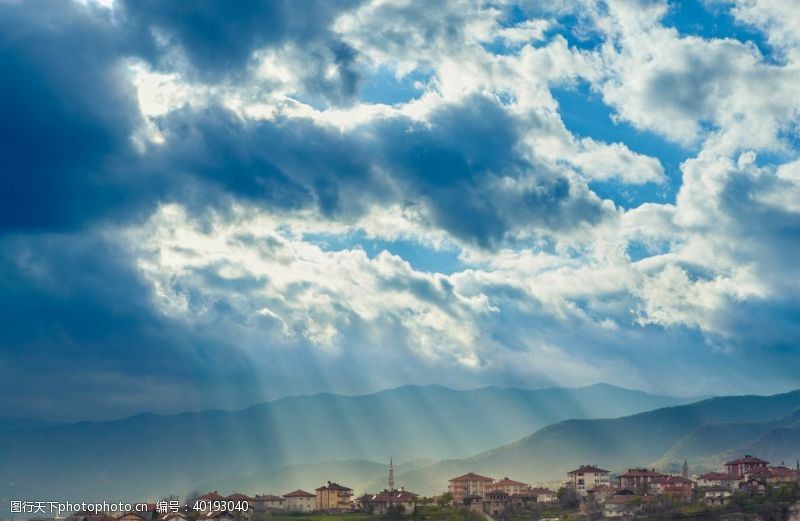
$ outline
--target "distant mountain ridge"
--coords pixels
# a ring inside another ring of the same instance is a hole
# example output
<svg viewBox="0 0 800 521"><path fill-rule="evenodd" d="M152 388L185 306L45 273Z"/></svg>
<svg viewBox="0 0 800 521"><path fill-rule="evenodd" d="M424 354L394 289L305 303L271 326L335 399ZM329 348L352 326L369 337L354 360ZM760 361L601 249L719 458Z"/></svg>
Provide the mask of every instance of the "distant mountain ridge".
<svg viewBox="0 0 800 521"><path fill-rule="evenodd" d="M199 483L230 477L245 476L273 469L333 460L385 461L391 454L400 459L464 457L517 439L544 426L569 418L613 417L689 401L692 399L658 396L603 384L574 389L556 388L537 390L486 388L462 392L438 386L407 386L362 396L320 395L292 397L256 405L240 411L211 411L162 416L146 413L122 420L103 422L82 422L23 432L0 432L0 499L45 496L55 499L91 500L96 499L132 500L157 498L170 493L182 493Z"/></svg>
<svg viewBox="0 0 800 521"><path fill-rule="evenodd" d="M663 469L679 470L684 454L680 453L690 445L695 462L690 459L690 464L711 467L721 464L724 460L746 452L772 458L773 464L800 450L800 426L796 422L800 417L800 390L772 396L738 396L714 398L687 405L668 407L615 419L591 419L569 420L548 426L515 442L463 459L451 459L405 473L398 478L415 490L443 490L449 477L472 471L492 476L512 476L516 479L528 482L563 480L566 472L584 463L595 464L614 472L637 466L653 466L654 461ZM714 432L714 440L690 439L702 432ZM678 460L661 459L668 454L682 454Z"/></svg>

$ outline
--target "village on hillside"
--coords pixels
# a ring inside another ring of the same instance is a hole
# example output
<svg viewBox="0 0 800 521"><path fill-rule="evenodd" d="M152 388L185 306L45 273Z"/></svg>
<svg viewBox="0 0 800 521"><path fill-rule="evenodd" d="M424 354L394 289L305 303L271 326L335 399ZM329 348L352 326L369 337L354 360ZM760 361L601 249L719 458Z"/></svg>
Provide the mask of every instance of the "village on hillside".
<svg viewBox="0 0 800 521"><path fill-rule="evenodd" d="M774 465L751 454L725 463L724 469L699 475L692 475L687 461L679 474L670 474L647 468L632 468L618 475L593 464L586 464L568 472L564 481L554 490L505 477L498 479L472 472L448 480L446 493L432 497L425 497L396 486L394 466L389 462L387 486L384 490L355 497L353 489L332 480L310 491L299 489L281 495L232 493L226 496L214 491L181 501L172 498L153 503L136 503L130 511L116 512L86 510L56 517L35 516L45 512L44 507L33 502L16 502L11 513L32 515L11 518L42 521L264 521L285 518L318 520L344 518L353 520L379 518L399 519L410 516L422 519L497 520L576 519L728 519L721 514L751 514L756 517L736 517L731 519L766 520L773 519L800 520L800 460L793 469L784 465Z"/></svg>

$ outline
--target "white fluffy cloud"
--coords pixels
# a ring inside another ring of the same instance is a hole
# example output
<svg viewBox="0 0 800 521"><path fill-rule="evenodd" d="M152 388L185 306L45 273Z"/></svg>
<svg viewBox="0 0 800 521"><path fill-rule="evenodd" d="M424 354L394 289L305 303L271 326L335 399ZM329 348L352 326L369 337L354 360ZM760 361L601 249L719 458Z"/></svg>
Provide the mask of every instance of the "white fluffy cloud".
<svg viewBox="0 0 800 521"><path fill-rule="evenodd" d="M354 341L377 346L399 346L434 364L449 361L480 371L532 353L591 378L619 378L620 365L610 349L604 371L587 371L581 338L556 332L576 326L584 335L618 335L615 345L642 328L699 330L709 344L740 345L735 310L785 298L783 278L796 270L779 259L798 210L798 168L790 135L797 126L798 73L792 62L770 63L751 42L684 35L661 22L670 8L664 1L588 3L581 13L581 27L602 39L594 49L577 49L559 34L547 34L559 23L547 18L560 10L540 11L541 18L506 24L503 9L469 2L438 3L373 1L339 15L332 26L335 35L355 50L362 74L390 73L399 84L418 72L417 94L393 106L363 102L334 107L318 106L302 97L308 79L297 45L256 52L255 82L214 87L205 100L219 99L246 121L306 121L347 134L380 131L380 123L402 120L436 128L432 118L446 106L468 107L471 95L494 99L521 129L515 152L539 168L568 180L563 218L582 210L569 201L596 198L588 183L613 181L627 187L668 181L660 159L634 151L624 142L574 135L563 122L552 88L585 79L615 113L615 118L695 150L681 166L682 181L674 203L646 203L626 211L605 200L603 218L563 229L534 212L519 214L519 194L536 193L536 175L488 177L480 181L498 215L514 228L486 250L442 228L423 191L412 206L400 199L388 211L376 207L359 216L329 221L312 210L277 214L242 205L230 215L215 214L201 227L179 206L162 206L143 229L136 256L162 311L191 320L208 320L220 301L263 343L259 328L267 328L269 341L287 345L303 341L335 354ZM444 249L456 250L464 268L452 274L423 273L400 257L386 252L369 255L352 238L360 235L372 240L409 240L432 255ZM775 18L774 4L747 1L732 7L733 15L764 30L773 43L789 53L795 43ZM348 244L335 251L326 251L303 234L326 233ZM757 165L757 153L770 153L786 164ZM239 279L252 281L246 289L230 297L229 286ZM155 99L146 105L154 115L170 109ZM402 174L391 185L401 194L408 188ZM541 374L541 364L533 363L520 374ZM172 92L185 92L192 85L172 87Z"/></svg>

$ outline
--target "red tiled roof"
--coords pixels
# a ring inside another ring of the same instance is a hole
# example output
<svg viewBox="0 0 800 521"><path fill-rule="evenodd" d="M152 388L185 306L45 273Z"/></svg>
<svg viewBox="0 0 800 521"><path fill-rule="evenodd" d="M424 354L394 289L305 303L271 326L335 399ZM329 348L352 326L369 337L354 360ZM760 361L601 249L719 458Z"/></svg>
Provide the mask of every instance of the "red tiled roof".
<svg viewBox="0 0 800 521"><path fill-rule="evenodd" d="M608 473L609 471L602 469L592 465L584 465L574 470L567 473L568 475L572 474L592 472L597 473Z"/></svg>
<svg viewBox="0 0 800 521"><path fill-rule="evenodd" d="M229 501L252 501L255 499L251 497L244 494L238 493L234 493L226 497L225 499Z"/></svg>
<svg viewBox="0 0 800 521"><path fill-rule="evenodd" d="M182 512L173 512L166 514L162 519L162 521L168 521L174 519L188 519L186 514Z"/></svg>
<svg viewBox="0 0 800 521"><path fill-rule="evenodd" d="M201 496L197 498L197 500L208 501L221 500L225 500L225 498L221 495L216 492L218 491L213 491Z"/></svg>
<svg viewBox="0 0 800 521"><path fill-rule="evenodd" d="M508 477L505 477L501 480L499 480L494 483L493 486L505 486L509 485L514 486L524 486L526 487L529 486L525 483L509 479Z"/></svg>
<svg viewBox="0 0 800 521"><path fill-rule="evenodd" d="M495 479L488 477L484 476L471 472L461 476L448 480L449 482L472 481L484 481L493 482Z"/></svg>
<svg viewBox="0 0 800 521"><path fill-rule="evenodd" d="M183 519L187 519L187 514L188 513L179 511L177 512L171 512L165 515L162 519L164 521L175 518Z"/></svg>
<svg viewBox="0 0 800 521"><path fill-rule="evenodd" d="M341 485L337 483L331 482L329 481L327 484L317 488L316 490L335 490L344 492L352 491L352 489Z"/></svg>
<svg viewBox="0 0 800 521"><path fill-rule="evenodd" d="M283 495L285 498L292 497L315 497L315 494L310 493L302 490L298 489L296 490Z"/></svg>
<svg viewBox="0 0 800 521"><path fill-rule="evenodd" d="M681 476L673 475L668 476L660 476L654 477L653 481L658 483L667 484L691 484L694 482L687 478Z"/></svg>
<svg viewBox="0 0 800 521"><path fill-rule="evenodd" d="M418 495L411 492L405 491L397 491L399 490L391 491L385 490L376 494L366 494L359 499L364 503L377 502L413 502Z"/></svg>
<svg viewBox="0 0 800 521"><path fill-rule="evenodd" d="M796 474L796 470L791 469L784 466L777 466L773 467L769 467L769 469L774 476L785 477L791 477Z"/></svg>
<svg viewBox="0 0 800 521"><path fill-rule="evenodd" d="M630 469L625 473L620 476L625 478L630 477L650 477L654 478L661 477L666 477L667 475L663 473L647 469L637 468L635 469Z"/></svg>
<svg viewBox="0 0 800 521"><path fill-rule="evenodd" d="M508 493L504 491L500 490L493 490L486 493L487 498L489 495L495 496L501 496L508 497Z"/></svg>
<svg viewBox="0 0 800 521"><path fill-rule="evenodd" d="M732 476L726 473L718 472L710 472L699 476L698 480L699 479L710 481L730 481L734 479Z"/></svg>
<svg viewBox="0 0 800 521"><path fill-rule="evenodd" d="M726 463L725 465L751 464L761 464L765 465L769 463L768 462L752 456L751 455L747 455L742 458L737 459Z"/></svg>

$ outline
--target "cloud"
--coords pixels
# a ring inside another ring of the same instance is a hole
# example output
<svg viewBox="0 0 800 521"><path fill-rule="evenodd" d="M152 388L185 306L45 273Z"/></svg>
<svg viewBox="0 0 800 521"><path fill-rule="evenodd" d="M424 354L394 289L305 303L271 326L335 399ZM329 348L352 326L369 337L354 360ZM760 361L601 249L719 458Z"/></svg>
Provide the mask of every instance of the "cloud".
<svg viewBox="0 0 800 521"><path fill-rule="evenodd" d="M199 6L157 2L0 3L0 71L4 77L0 153L0 305L9 323L0 333L3 391L21 397L13 410L58 414L46 401L63 382L70 388L58 405L69 416L239 404L263 397L323 390L358 392L401 383L544 385L604 380L661 391L718 392L755 363L773 378L774 390L798 383L784 368L797 359L798 257L797 43L786 29L796 10L780 18L774 1L723 3L734 17L763 32L776 54L767 56L746 37L695 37L665 22L666 2L594 2L523 5L366 1L331 4L209 2ZM552 90L587 81L623 130L611 137L581 135L571 129ZM628 210L599 195L604 184L637 191L644 203ZM446 254L457 259L446 273L436 273L433 257ZM713 391L699 378L709 364L719 368ZM677 160L652 135L681 143ZM145 378L144 391L127 395L125 381ZM230 396L219 392L217 381L242 383ZM674 199L656 193L667 182L679 185ZM390 92L365 96L364 85L383 86ZM309 369L296 377L296 363Z"/></svg>
<svg viewBox="0 0 800 521"><path fill-rule="evenodd" d="M605 25L608 39L602 48L601 69L593 80L606 103L617 109L617 117L630 122L638 128L654 131L685 145L705 141L722 153L732 154L744 148L774 150L784 149L783 132L796 126L798 114L796 105L782 101L797 97L797 80L795 68L768 63L754 44L733 39L708 39L692 36L680 36L676 29L662 26L657 22L666 12L665 4L658 2L610 2Z"/></svg>
<svg viewBox="0 0 800 521"><path fill-rule="evenodd" d="M71 228L113 212L123 212L137 191L120 163L130 151L129 132L139 121L134 89L125 79L124 71L117 66L117 58L126 48L125 38L113 30L108 12L94 5L5 2L0 6L2 30L0 49L0 75L14 80L4 82L0 104L3 116L0 122L0 158L5 173L0 177L0 227L5 230Z"/></svg>
<svg viewBox="0 0 800 521"><path fill-rule="evenodd" d="M176 63L185 63L182 73L198 76L202 81L215 83L244 80L258 61L258 53L269 49L280 50L291 47L296 50L293 57L307 93L334 103L350 100L355 93L359 78L355 51L331 32L330 27L338 15L358 5L358 1L339 2L334 5L326 2L298 3L289 1L263 1L240 5L218 0L189 7L179 2L151 2L125 1L113 5L120 19L145 37L139 53L160 68L174 68Z"/></svg>

